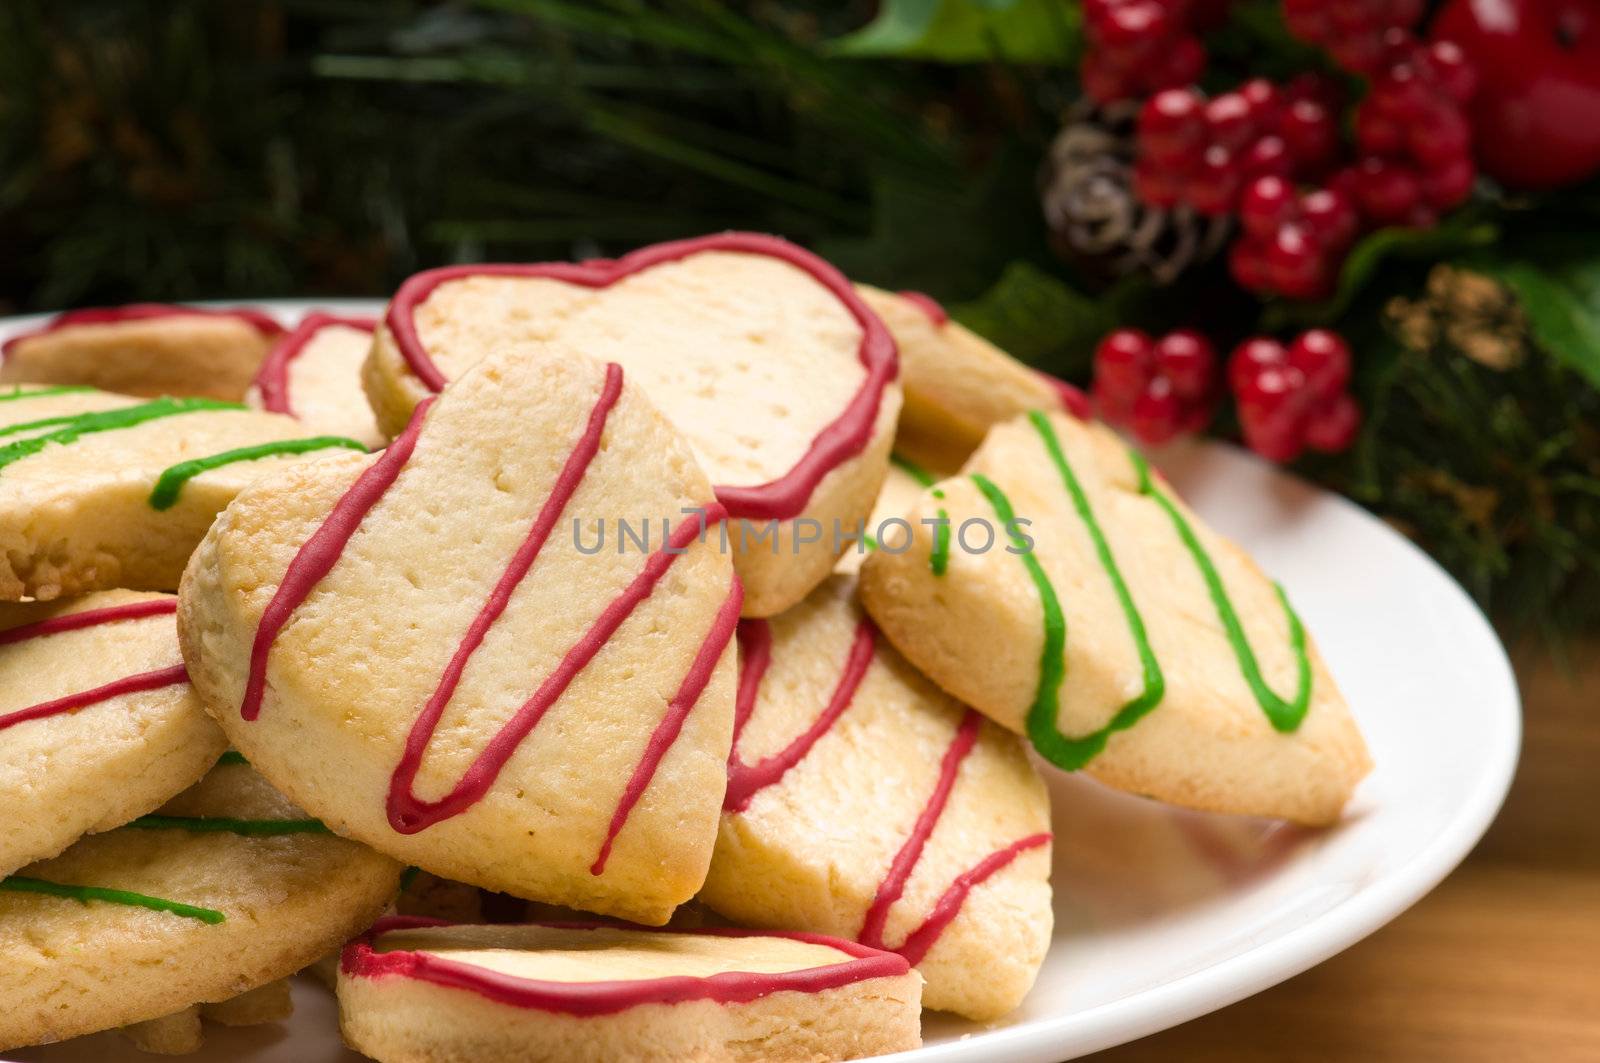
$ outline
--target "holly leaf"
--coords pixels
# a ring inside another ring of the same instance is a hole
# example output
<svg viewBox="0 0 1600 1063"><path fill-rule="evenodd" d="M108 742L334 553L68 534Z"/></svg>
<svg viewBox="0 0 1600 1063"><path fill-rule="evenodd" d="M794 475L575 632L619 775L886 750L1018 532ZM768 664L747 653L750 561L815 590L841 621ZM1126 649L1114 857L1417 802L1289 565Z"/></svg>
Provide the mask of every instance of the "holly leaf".
<svg viewBox="0 0 1600 1063"><path fill-rule="evenodd" d="M1383 265L1394 260L1434 261L1493 244L1499 234L1497 226L1485 220L1475 211L1463 209L1432 228L1386 228L1370 233L1357 242L1343 263L1335 294L1325 301L1311 303L1280 301L1269 306L1262 315L1262 331L1274 332L1292 328L1331 324L1343 315Z"/></svg>
<svg viewBox="0 0 1600 1063"><path fill-rule="evenodd" d="M977 299L951 307L951 316L1019 359L1068 379L1086 379L1094 345L1104 333L1116 326L1121 297L1096 299L1079 292L1057 277L1028 262L1019 260L1008 265L992 286Z"/></svg>
<svg viewBox="0 0 1600 1063"><path fill-rule="evenodd" d="M1060 0L884 0L875 21L824 46L831 54L859 58L897 58L959 63L1001 61L1065 65L1075 61L1081 43L1080 8Z"/></svg>
<svg viewBox="0 0 1600 1063"><path fill-rule="evenodd" d="M1600 254L1590 241L1570 237L1539 242L1537 255L1500 258L1486 254L1467 261L1466 265L1499 279L1515 292L1527 317L1530 330L1540 345L1600 389Z"/></svg>

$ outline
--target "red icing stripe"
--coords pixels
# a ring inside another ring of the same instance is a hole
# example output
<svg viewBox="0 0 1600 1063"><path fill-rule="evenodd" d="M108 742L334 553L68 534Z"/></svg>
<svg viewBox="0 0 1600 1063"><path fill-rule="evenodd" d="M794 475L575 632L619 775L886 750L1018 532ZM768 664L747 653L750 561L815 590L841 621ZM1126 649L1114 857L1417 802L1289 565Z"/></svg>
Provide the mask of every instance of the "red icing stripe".
<svg viewBox="0 0 1600 1063"><path fill-rule="evenodd" d="M913 290L903 290L898 293L900 297L911 303L925 315L935 327L942 327L949 322L949 316L943 305L927 294Z"/></svg>
<svg viewBox="0 0 1600 1063"><path fill-rule="evenodd" d="M1092 405L1087 395L1077 387L1048 373L1035 370L1038 374L1056 393L1065 411L1080 420L1091 420L1093 416Z"/></svg>
<svg viewBox="0 0 1600 1063"><path fill-rule="evenodd" d="M920 963L949 924L957 917L969 893L1026 851L1050 843L1052 835L1046 832L1031 835L1003 847L957 877L935 903L926 919L895 949L882 940L890 909L899 899L945 809L964 760L976 745L981 724L979 714L968 708L943 758L937 783L882 881L866 914L858 939L869 947L899 953L913 965ZM775 783L812 748L845 710L875 652L872 624L863 619L839 685L827 709L807 731L780 752L749 769L738 760L736 752L729 757L730 782L724 812L741 813L758 790ZM734 747L755 706L760 684L771 660L771 631L765 620L745 620L739 626L741 669L735 725ZM865 660L857 660L865 640Z"/></svg>
<svg viewBox="0 0 1600 1063"><path fill-rule="evenodd" d="M125 694L152 690L188 682L185 666L179 665L124 677L98 687L68 695L37 705L0 716L0 730L26 722L69 712Z"/></svg>
<svg viewBox="0 0 1600 1063"><path fill-rule="evenodd" d="M285 331L281 323L263 311L250 308L224 309L199 308L167 304L141 303L115 307L82 309L63 312L38 329L13 336L0 345L0 356L7 354L18 344L24 340L72 326L119 323L180 316L229 317L245 321L266 337L276 337Z"/></svg>
<svg viewBox="0 0 1600 1063"><path fill-rule="evenodd" d="M871 979L904 975L911 966L900 956L817 934L713 928L691 931L625 926L617 929L725 937L779 937L835 949L850 958L840 963L788 972L762 973L731 971L703 977L673 976L644 979L568 982L522 978L420 951L377 951L374 940L390 931L451 924L436 920L400 917L384 919L343 950L340 967L345 976L373 978L400 976L476 993L492 1001L512 1007L578 1016L610 1015L641 1005L707 1001L724 1005L744 1004L781 991L817 993ZM534 925L583 931L605 928L611 924L577 923L547 923Z"/></svg>
<svg viewBox="0 0 1600 1063"><path fill-rule="evenodd" d="M724 802L724 811L743 812L758 791L779 782L786 773L806 756L849 706L875 654L876 631L869 619L859 621L843 672L827 706L810 727L782 749L753 765L745 765L734 752L730 754L728 785ZM741 678L736 714L735 748L754 704L755 693L766 667L770 650L770 634L764 620L742 622L741 627L760 625L762 634L750 636L767 647L760 661L760 672L749 671L755 676L747 689L745 677Z"/></svg>
<svg viewBox="0 0 1600 1063"><path fill-rule="evenodd" d="M166 614L176 614L177 598L155 598L50 617L36 622L0 631L0 645L13 644L33 638L115 622Z"/></svg>
<svg viewBox="0 0 1600 1063"><path fill-rule="evenodd" d="M263 410L289 415L293 413L290 402L288 377L290 364L303 353L304 349L321 330L331 327L344 326L369 333L376 331L377 319L369 317L347 317L316 311L305 316L294 330L283 336L266 355L254 380L260 396Z"/></svg>
<svg viewBox="0 0 1600 1063"><path fill-rule="evenodd" d="M443 283L473 276L541 277L590 288L603 288L637 272L704 252L721 251L776 257L807 273L842 303L863 330L859 358L868 373L859 390L836 419L820 430L799 462L780 478L760 485L718 485L715 494L733 518L790 519L803 511L818 483L828 472L861 452L870 440L884 390L899 372L895 343L883 324L858 296L848 280L827 262L784 240L762 234L726 233L644 247L615 260L598 259L583 263L489 264L446 267L416 274L403 283L388 307L385 322L406 365L430 391L439 392L447 382L423 346L415 321L415 310Z"/></svg>
<svg viewBox="0 0 1600 1063"><path fill-rule="evenodd" d="M482 798L517 748L583 669L704 529L727 518L722 506L713 503L682 521L618 597L611 601L553 671L476 756L454 788L436 801L418 798L412 789L431 739L467 665L529 571L599 449L607 418L621 395L622 367L608 363L601 392L580 435L526 536L472 622L411 729L391 779L386 808L390 825L397 833L413 834L462 812ZM263 616L254 641L241 714L248 721L259 716L270 649L286 621L333 566L367 514L399 476L414 451L431 399L419 404L405 430L355 482L293 559ZM613 843L707 682L732 632L742 600L742 590L736 579L680 688L652 736L623 793L592 873L601 874Z"/></svg>

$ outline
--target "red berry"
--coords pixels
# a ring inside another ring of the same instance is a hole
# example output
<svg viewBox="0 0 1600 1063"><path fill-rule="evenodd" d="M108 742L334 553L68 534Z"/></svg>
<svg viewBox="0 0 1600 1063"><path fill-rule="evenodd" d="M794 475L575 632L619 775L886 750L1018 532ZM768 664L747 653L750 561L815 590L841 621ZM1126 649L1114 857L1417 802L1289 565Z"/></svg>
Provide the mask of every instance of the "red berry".
<svg viewBox="0 0 1600 1063"><path fill-rule="evenodd" d="M1199 165L1191 175L1187 189L1187 197L1192 207L1200 213L1210 215L1225 215L1232 211L1240 189L1241 178L1236 161L1228 149L1219 144L1213 144L1204 152Z"/></svg>
<svg viewBox="0 0 1600 1063"><path fill-rule="evenodd" d="M1272 176L1288 177L1293 170L1294 162L1283 139L1275 134L1258 138L1247 150L1241 162L1245 173L1249 177Z"/></svg>
<svg viewBox="0 0 1600 1063"><path fill-rule="evenodd" d="M1272 287L1285 296L1300 299L1314 298L1324 294L1328 279L1320 247L1305 227L1297 222L1281 225L1267 247L1267 263Z"/></svg>
<svg viewBox="0 0 1600 1063"><path fill-rule="evenodd" d="M1169 209L1178 205L1182 199L1183 185L1180 171L1170 164L1149 158L1140 158L1134 167L1134 186L1136 194L1142 202L1158 208Z"/></svg>
<svg viewBox="0 0 1600 1063"><path fill-rule="evenodd" d="M1350 394L1341 393L1330 401L1312 411L1306 419L1304 426L1304 440L1311 448L1326 453L1337 453L1346 450L1354 443L1362 421L1361 407Z"/></svg>
<svg viewBox="0 0 1600 1063"><path fill-rule="evenodd" d="M1166 5L1155 0L1127 0L1108 9L1097 23L1095 28L1102 43L1109 48L1122 49L1152 41L1159 41L1171 35L1175 27Z"/></svg>
<svg viewBox="0 0 1600 1063"><path fill-rule="evenodd" d="M1295 192L1282 176L1268 175L1255 178L1246 186L1239 203L1240 222L1246 232L1264 239L1271 237L1292 212L1295 204Z"/></svg>
<svg viewBox="0 0 1600 1063"><path fill-rule="evenodd" d="M1298 372L1283 366L1267 366L1255 375L1237 394L1240 420L1247 444L1254 450L1273 461L1286 462L1298 457L1304 446L1302 416L1299 399L1300 381Z"/></svg>
<svg viewBox="0 0 1600 1063"><path fill-rule="evenodd" d="M1351 353L1347 344L1338 334L1326 329L1312 329L1300 335L1288 346L1285 363L1299 370L1304 376L1309 393L1326 401L1344 391L1350 379Z"/></svg>
<svg viewBox="0 0 1600 1063"><path fill-rule="evenodd" d="M1228 92L1216 96L1205 104L1204 115L1208 133L1212 143L1232 151L1245 147L1254 132L1254 118L1250 102L1238 92Z"/></svg>
<svg viewBox="0 0 1600 1063"><path fill-rule="evenodd" d="M1332 162L1338 153L1339 137L1334 121L1326 108L1316 100L1300 99L1290 103L1280 119L1280 133L1301 172L1316 172Z"/></svg>
<svg viewBox="0 0 1600 1063"><path fill-rule="evenodd" d="M1467 121L1459 109L1452 106L1439 109L1431 121L1411 127L1408 137L1410 153L1426 170L1441 168L1470 156L1471 134Z"/></svg>
<svg viewBox="0 0 1600 1063"><path fill-rule="evenodd" d="M1400 154L1406 143L1405 129L1401 124L1381 113L1380 108L1365 102L1356 112L1355 125L1355 135L1357 143L1364 154L1372 156L1394 156Z"/></svg>
<svg viewBox="0 0 1600 1063"><path fill-rule="evenodd" d="M1228 366L1229 388L1237 395L1266 367L1280 365L1286 360L1286 349L1277 341L1267 337L1255 337L1242 342L1230 355Z"/></svg>
<svg viewBox="0 0 1600 1063"><path fill-rule="evenodd" d="M1414 174L1407 167L1377 159L1365 159L1357 169L1356 194L1363 211L1380 224L1398 224L1406 221L1421 199L1421 190Z"/></svg>
<svg viewBox="0 0 1600 1063"><path fill-rule="evenodd" d="M1443 166L1425 172L1421 179L1422 193L1428 204L1440 211L1451 209L1461 204L1471 195L1476 176L1476 166L1470 158L1462 156Z"/></svg>
<svg viewBox="0 0 1600 1063"><path fill-rule="evenodd" d="M1184 155L1201 143L1206 131L1203 115L1203 100L1192 89L1168 89L1151 97L1140 110L1138 121L1138 137L1141 150L1153 157L1168 159Z"/></svg>
<svg viewBox="0 0 1600 1063"><path fill-rule="evenodd" d="M1150 335L1138 329L1117 329L1103 338L1096 349L1094 359L1094 379L1097 387L1104 385L1116 394L1131 396L1143 388L1150 375L1150 366L1153 355L1153 344Z"/></svg>
<svg viewBox="0 0 1600 1063"><path fill-rule="evenodd" d="M1129 96L1129 87L1125 75L1108 62L1104 53L1099 50L1089 50L1080 65L1080 76L1085 92L1096 101L1102 104L1112 103Z"/></svg>
<svg viewBox="0 0 1600 1063"><path fill-rule="evenodd" d="M1344 193L1332 188L1324 188L1309 192L1299 199L1299 212L1303 222L1325 248L1344 248L1355 238L1359 225L1359 217L1354 204Z"/></svg>
<svg viewBox="0 0 1600 1063"><path fill-rule="evenodd" d="M1166 50L1164 67L1159 76L1159 88L1190 85L1196 82L1204 71L1207 58L1205 48L1197 37L1190 35L1179 39Z"/></svg>
<svg viewBox="0 0 1600 1063"><path fill-rule="evenodd" d="M1157 341L1154 350L1154 366L1157 373L1170 381L1173 392L1180 398L1191 403L1202 402L1210 396L1216 366L1216 351L1205 337L1192 329L1182 329L1168 334Z"/></svg>
<svg viewBox="0 0 1600 1063"><path fill-rule="evenodd" d="M1276 125L1281 99L1278 89L1272 82L1264 78L1254 78L1241 85L1236 91L1246 101L1254 128L1259 131L1273 130Z"/></svg>
<svg viewBox="0 0 1600 1063"><path fill-rule="evenodd" d="M1434 41L1428 48L1427 56L1435 78L1446 93L1458 103L1467 103L1475 93L1477 86L1477 73L1460 47L1452 41Z"/></svg>
<svg viewBox="0 0 1600 1063"><path fill-rule="evenodd" d="M1262 239L1246 235L1234 241L1229 250L1228 261L1230 272L1237 283L1247 290L1264 293L1271 290L1270 275L1265 256L1265 245Z"/></svg>
<svg viewBox="0 0 1600 1063"><path fill-rule="evenodd" d="M1184 412L1183 405L1167 378L1157 375L1132 403L1129 422L1134 434L1147 445L1158 446L1168 442L1178 434Z"/></svg>

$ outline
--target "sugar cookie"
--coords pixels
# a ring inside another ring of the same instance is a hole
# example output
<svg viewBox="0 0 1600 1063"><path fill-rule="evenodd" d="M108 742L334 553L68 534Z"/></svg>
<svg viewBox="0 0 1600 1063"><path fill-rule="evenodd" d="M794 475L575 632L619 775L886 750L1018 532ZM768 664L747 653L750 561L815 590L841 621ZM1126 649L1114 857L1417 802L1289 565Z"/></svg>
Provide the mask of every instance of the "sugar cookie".
<svg viewBox="0 0 1600 1063"><path fill-rule="evenodd" d="M376 449L388 440L380 431L361 385L361 368L367 356L377 322L371 318L339 316L318 311L307 314L293 330L278 340L267 354L244 399L248 406L294 417L309 432L350 437Z"/></svg>

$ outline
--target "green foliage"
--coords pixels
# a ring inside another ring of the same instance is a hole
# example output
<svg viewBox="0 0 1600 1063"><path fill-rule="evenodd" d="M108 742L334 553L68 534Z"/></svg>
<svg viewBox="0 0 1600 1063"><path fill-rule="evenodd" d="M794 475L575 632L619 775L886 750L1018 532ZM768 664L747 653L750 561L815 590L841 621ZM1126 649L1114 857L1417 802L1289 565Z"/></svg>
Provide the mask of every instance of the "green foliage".
<svg viewBox="0 0 1600 1063"><path fill-rule="evenodd" d="M1574 234L1561 238L1550 237L1526 253L1498 254L1486 253L1470 259L1472 266L1501 280L1516 293L1527 316L1531 331L1545 349L1582 375L1591 387L1600 388L1600 251L1593 236Z"/></svg>
<svg viewBox="0 0 1600 1063"><path fill-rule="evenodd" d="M884 0L877 18L868 25L830 43L829 50L835 54L852 57L885 57L959 63L998 61L1021 63L1067 63L1075 60L1081 44L1081 8L1064 0Z"/></svg>

